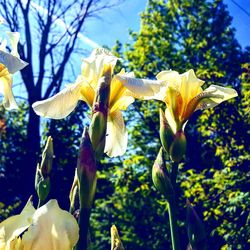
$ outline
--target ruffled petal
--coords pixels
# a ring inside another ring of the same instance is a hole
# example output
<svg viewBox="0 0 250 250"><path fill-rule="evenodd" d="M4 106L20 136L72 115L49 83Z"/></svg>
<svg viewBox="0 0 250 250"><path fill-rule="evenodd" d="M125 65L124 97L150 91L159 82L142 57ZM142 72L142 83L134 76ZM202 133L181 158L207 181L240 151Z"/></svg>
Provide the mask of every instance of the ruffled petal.
<svg viewBox="0 0 250 250"><path fill-rule="evenodd" d="M28 65L29 64L19 58L11 54L4 51L0 50L0 63L4 65L8 68L8 71L12 74L13 74L18 71L22 69Z"/></svg>
<svg viewBox="0 0 250 250"><path fill-rule="evenodd" d="M37 115L48 118L57 119L61 119L66 117L74 110L77 105L79 99L80 100L81 99L81 95L80 91L81 87L81 83L79 82L68 86L54 96L42 101L38 101L33 104L32 107Z"/></svg>
<svg viewBox="0 0 250 250"><path fill-rule="evenodd" d="M125 153L127 146L128 138L128 134L125 126L123 117L121 111L117 110L117 111L110 113L109 118L108 116L107 130L107 134L105 148L104 152L110 157L114 157L123 155Z"/></svg>
<svg viewBox="0 0 250 250"><path fill-rule="evenodd" d="M121 81L124 86L130 91L130 94L136 98L154 99L155 94L159 92L162 86L162 81L154 80L143 79L139 79L122 75L117 75L114 77L118 79L117 80Z"/></svg>
<svg viewBox="0 0 250 250"><path fill-rule="evenodd" d="M32 225L28 229L28 231L23 234L22 240L22 244L25 250L30 250L28 249L37 250L49 249L58 250L69 250L73 248L76 244L78 240L79 236L79 228L77 223L75 219L71 214L66 211L60 209L56 200L51 200L43 206L36 210L33 217Z"/></svg>
<svg viewBox="0 0 250 250"><path fill-rule="evenodd" d="M82 74L93 87L96 88L99 79L102 75L103 69L105 64L110 64L112 68L113 69L118 59L117 57L113 55L110 51L107 50L102 48L97 48L99 49L94 49L90 56L87 58L83 59L83 62L81 68Z"/></svg>
<svg viewBox="0 0 250 250"><path fill-rule="evenodd" d="M1 63L0 68L0 93L3 94L4 98L3 99L3 105L5 109L10 110L14 109L18 109L18 106L15 100L12 90L12 77L10 73L8 71L6 67L4 67Z"/></svg>
<svg viewBox="0 0 250 250"><path fill-rule="evenodd" d="M205 109L212 108L218 105L222 102L238 96L237 91L231 88L222 87L217 85L211 85L200 94L201 96L200 101L196 109Z"/></svg>
<svg viewBox="0 0 250 250"><path fill-rule="evenodd" d="M30 201L28 201L28 202L20 214L10 217L1 223L0 224L0 249L8 249L8 246L13 245L12 241L18 238L18 236L24 232L30 225L32 222L32 217L35 212L35 210Z"/></svg>

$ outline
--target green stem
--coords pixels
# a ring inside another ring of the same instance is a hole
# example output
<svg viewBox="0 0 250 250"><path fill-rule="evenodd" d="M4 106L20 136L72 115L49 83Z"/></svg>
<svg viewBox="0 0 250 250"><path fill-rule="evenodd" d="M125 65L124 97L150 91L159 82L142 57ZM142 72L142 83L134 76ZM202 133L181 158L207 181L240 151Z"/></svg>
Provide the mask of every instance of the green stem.
<svg viewBox="0 0 250 250"><path fill-rule="evenodd" d="M172 246L173 250L180 250L180 243L178 229L177 224L176 209L176 205L174 195L173 197L169 199L168 206L169 221L170 223L171 236Z"/></svg>
<svg viewBox="0 0 250 250"><path fill-rule="evenodd" d="M80 230L79 233L79 239L77 244L75 248L75 250L87 250L88 248L88 231L90 215L91 212L89 208L81 208L80 211L79 218L79 222L78 222Z"/></svg>
<svg viewBox="0 0 250 250"><path fill-rule="evenodd" d="M180 250L180 245L179 234L177 224L177 217L176 215L177 207L175 199L176 181L178 173L178 163L174 162L172 164L172 169L171 176L170 176L172 187L173 185L174 192L173 196L171 196L168 202L168 211L170 224L171 236L172 246L173 250Z"/></svg>

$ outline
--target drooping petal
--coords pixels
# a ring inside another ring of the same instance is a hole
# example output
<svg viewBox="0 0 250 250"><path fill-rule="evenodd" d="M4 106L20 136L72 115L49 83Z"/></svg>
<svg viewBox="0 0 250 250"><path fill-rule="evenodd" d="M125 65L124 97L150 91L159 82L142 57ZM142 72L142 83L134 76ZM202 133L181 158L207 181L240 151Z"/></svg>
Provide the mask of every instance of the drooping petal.
<svg viewBox="0 0 250 250"><path fill-rule="evenodd" d="M12 47L11 54L14 56L19 58L18 49L19 48L17 48L20 37L20 36L19 32L7 32L7 34L10 40L11 44L11 49Z"/></svg>
<svg viewBox="0 0 250 250"><path fill-rule="evenodd" d="M123 96L114 103L110 108L110 113L111 113L118 110L126 110L129 105L133 103L135 99L134 98L134 97L127 95L125 95Z"/></svg>
<svg viewBox="0 0 250 250"><path fill-rule="evenodd" d="M83 62L81 68L82 74L93 87L96 88L98 81L102 74L104 65L109 63L112 67L112 69L113 69L118 59L117 57L113 55L110 51L107 50L102 48L97 48L99 49L94 49L90 56L87 58L83 59Z"/></svg>
<svg viewBox="0 0 250 250"><path fill-rule="evenodd" d="M196 109L205 109L212 108L218 105L222 102L238 96L237 91L231 88L228 88L216 85L211 85L201 93L202 97L201 96L200 101Z"/></svg>
<svg viewBox="0 0 250 250"><path fill-rule="evenodd" d="M12 77L7 68L2 64L0 64L0 93L3 94L4 98L3 99L3 105L5 109L10 110L14 109L18 109L18 106L15 100L12 90Z"/></svg>
<svg viewBox="0 0 250 250"><path fill-rule="evenodd" d="M18 71L22 69L28 65L29 64L19 58L11 54L4 51L0 50L0 63L4 65L8 68L8 71L12 74L13 74Z"/></svg>
<svg viewBox="0 0 250 250"><path fill-rule="evenodd" d="M117 111L111 113L108 118L107 129L107 134L105 148L104 152L110 157L114 157L123 155L125 153L127 146L128 138L128 134L125 126L123 117L121 111L117 110Z"/></svg>
<svg viewBox="0 0 250 250"><path fill-rule="evenodd" d="M79 230L78 225L75 219L71 214L66 211L60 209L56 200L51 200L43 206L36 210L33 216L32 225L28 229L23 235L22 240L22 244L25 250L41 250L45 249L62 250L71 250L76 244L78 240L79 236Z"/></svg>
<svg viewBox="0 0 250 250"><path fill-rule="evenodd" d="M38 101L33 104L32 107L37 115L48 118L57 119L61 119L66 117L74 110L77 105L79 99L80 100L81 99L81 95L80 91L81 87L81 82L76 83L68 86L54 96L42 101Z"/></svg>
<svg viewBox="0 0 250 250"><path fill-rule="evenodd" d="M29 227L32 222L32 217L35 212L35 210L30 201L28 201L28 202L20 214L10 217L1 223L0 224L0 248L1 250L8 249L10 249L6 247L10 246L12 241L17 238L21 234Z"/></svg>
<svg viewBox="0 0 250 250"><path fill-rule="evenodd" d="M116 75L115 77L120 81L121 81L124 86L130 91L131 95L137 98L153 99L154 95L159 92L162 86L162 81L154 80L143 79L139 79L122 75Z"/></svg>

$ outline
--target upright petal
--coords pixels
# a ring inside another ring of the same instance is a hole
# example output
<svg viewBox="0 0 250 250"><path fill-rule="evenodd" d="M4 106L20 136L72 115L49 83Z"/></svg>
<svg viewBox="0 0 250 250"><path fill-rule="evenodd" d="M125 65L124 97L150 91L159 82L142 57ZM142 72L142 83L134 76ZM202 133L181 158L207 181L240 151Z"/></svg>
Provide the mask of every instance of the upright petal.
<svg viewBox="0 0 250 250"><path fill-rule="evenodd" d="M35 210L30 201L28 201L28 202L22 211L21 214L10 217L1 223L0 224L0 248L1 250L8 249L7 246L10 246L12 241L17 238L21 234L29 227L32 222L32 217L35 212Z"/></svg>
<svg viewBox="0 0 250 250"><path fill-rule="evenodd" d="M180 92L183 99L183 107L185 108L189 101L200 93L202 92L201 86L203 85L204 81L201 80L197 78L193 70L193 69L190 70L180 75L181 79L181 83Z"/></svg>
<svg viewBox="0 0 250 250"><path fill-rule="evenodd" d="M120 81L121 81L124 86L130 91L131 95L137 98L153 99L154 95L159 92L162 86L163 81L153 80L143 79L139 79L122 75L116 75L115 77Z"/></svg>
<svg viewBox="0 0 250 250"><path fill-rule="evenodd" d="M107 136L106 141L105 148L104 152L110 157L114 157L123 155L125 153L127 146L128 139L128 135L126 129L121 111L117 110L117 111L111 113L108 118L107 129Z"/></svg>
<svg viewBox="0 0 250 250"><path fill-rule="evenodd" d="M3 94L4 98L3 99L3 105L5 109L10 110L14 109L18 109L18 106L15 100L12 90L12 77L7 68L2 64L0 64L0 93Z"/></svg>
<svg viewBox="0 0 250 250"><path fill-rule="evenodd" d="M35 102L32 106L36 114L43 117L55 119L61 119L67 117L75 108L78 102L81 98L81 92L80 94L81 87L81 83L79 82L68 86L54 96L42 101L39 101Z"/></svg>
<svg viewBox="0 0 250 250"><path fill-rule="evenodd" d="M11 44L11 49L12 47L11 54L14 56L19 58L18 49L19 48L17 48L20 37L20 36L19 32L7 32L7 34L10 40Z"/></svg>
<svg viewBox="0 0 250 250"><path fill-rule="evenodd" d="M77 223L75 219L71 214L66 211L60 209L56 200L51 200L43 206L36 210L33 216L32 224L29 228L27 232L25 232L22 238L22 243L25 250L41 250L45 249L62 250L69 250L73 248L76 244L78 240L79 234L79 229Z"/></svg>
<svg viewBox="0 0 250 250"><path fill-rule="evenodd" d="M107 64L111 64L112 68L113 69L118 59L117 57L113 55L110 51L107 50L102 48L97 48L99 49L94 49L90 56L87 58L83 59L83 62L81 67L82 73L82 75L86 78L89 83L95 87L97 86L98 79L101 77L103 70L104 65Z"/></svg>
<svg viewBox="0 0 250 250"><path fill-rule="evenodd" d="M231 88L222 87L217 85L211 85L200 94L201 96L200 101L197 107L197 109L205 109L212 108L218 105L222 102L227 100L238 96L237 91Z"/></svg>

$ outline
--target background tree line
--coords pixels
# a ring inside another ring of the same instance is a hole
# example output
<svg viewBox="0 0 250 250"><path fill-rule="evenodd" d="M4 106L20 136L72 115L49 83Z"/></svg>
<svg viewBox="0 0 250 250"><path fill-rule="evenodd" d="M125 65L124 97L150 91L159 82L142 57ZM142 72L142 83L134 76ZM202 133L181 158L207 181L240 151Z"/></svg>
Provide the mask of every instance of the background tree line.
<svg viewBox="0 0 250 250"><path fill-rule="evenodd" d="M186 127L188 146L187 156L180 169L178 197L183 209L178 212L183 249L187 246L185 226L181 221L185 221L185 199L189 198L203 220L206 228L209 246L215 249L246 249L249 243L249 208L250 200L248 191L249 175L249 79L250 48L242 49L235 37L235 31L231 26L231 18L225 5L222 0L190 0L170 1L149 0L146 9L141 15L141 27L139 32L131 32L132 43L123 45L118 42L112 51L125 59L125 65L120 65L130 71L134 71L137 77L153 78L159 72L166 69L176 70L181 73L193 68L199 78L205 80L205 88L213 83L234 87L239 92L239 97L222 104L218 108L195 113ZM94 249L109 249L109 229L112 224L116 224L119 230L126 249L166 249L166 245L170 245L170 232L168 232L166 203L151 184L151 169L159 148L159 125L158 110L162 103L137 101L126 111L126 120L129 130L129 149L124 157L117 159L106 159L99 168L98 190L93 214L91 235ZM11 212L11 208L18 207L21 195L17 183L21 186L25 181L32 178L32 171L24 170L27 164L23 161L29 154L26 144L28 136L29 106L24 104L19 112L11 113L0 110L0 149L1 153L0 170L1 186L0 195L3 208L0 216L5 217ZM54 139L55 155L51 197L57 197L61 206L67 209L69 200L65 196L69 192L76 164L77 152L82 129L87 120L84 104L79 103L78 109L66 119L45 121L43 136L52 135ZM59 91L60 85L55 91Z"/></svg>

